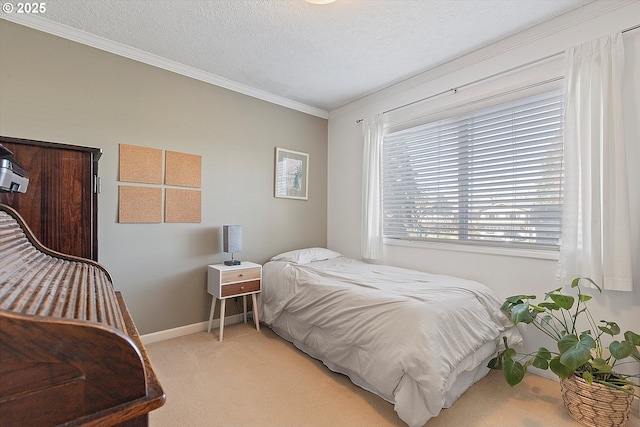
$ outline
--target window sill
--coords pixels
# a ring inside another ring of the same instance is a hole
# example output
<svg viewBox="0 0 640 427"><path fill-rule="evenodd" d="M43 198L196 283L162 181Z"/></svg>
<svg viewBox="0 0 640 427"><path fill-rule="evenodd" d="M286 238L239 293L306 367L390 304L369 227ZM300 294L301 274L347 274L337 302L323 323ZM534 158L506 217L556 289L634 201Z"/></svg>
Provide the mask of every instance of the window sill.
<svg viewBox="0 0 640 427"><path fill-rule="evenodd" d="M408 247L446 251L485 254L538 259L555 260L559 260L559 251L518 248L507 248L488 246L472 245L458 244L439 242L409 241L394 239L388 239L384 238L384 245Z"/></svg>

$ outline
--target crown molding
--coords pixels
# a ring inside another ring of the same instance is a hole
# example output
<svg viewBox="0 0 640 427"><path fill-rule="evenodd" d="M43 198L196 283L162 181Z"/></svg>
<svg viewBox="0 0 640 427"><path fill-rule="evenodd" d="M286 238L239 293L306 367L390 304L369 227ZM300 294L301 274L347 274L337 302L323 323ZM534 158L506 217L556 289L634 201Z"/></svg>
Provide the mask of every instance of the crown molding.
<svg viewBox="0 0 640 427"><path fill-rule="evenodd" d="M3 14L1 18L15 23L111 53L204 82L265 101L288 108L325 119L328 119L328 112L324 110L304 104L260 90L244 84L166 59L120 43L108 40L68 26L45 19L36 15L22 14Z"/></svg>

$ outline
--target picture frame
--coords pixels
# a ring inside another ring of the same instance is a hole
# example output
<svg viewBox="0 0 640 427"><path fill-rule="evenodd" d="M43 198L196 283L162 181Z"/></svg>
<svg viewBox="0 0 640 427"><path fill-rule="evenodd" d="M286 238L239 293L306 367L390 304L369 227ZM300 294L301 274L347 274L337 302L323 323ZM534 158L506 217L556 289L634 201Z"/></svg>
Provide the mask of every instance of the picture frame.
<svg viewBox="0 0 640 427"><path fill-rule="evenodd" d="M309 154L277 147L276 146L275 163L275 175L274 196L277 198L283 198L303 200L308 200L308 184Z"/></svg>

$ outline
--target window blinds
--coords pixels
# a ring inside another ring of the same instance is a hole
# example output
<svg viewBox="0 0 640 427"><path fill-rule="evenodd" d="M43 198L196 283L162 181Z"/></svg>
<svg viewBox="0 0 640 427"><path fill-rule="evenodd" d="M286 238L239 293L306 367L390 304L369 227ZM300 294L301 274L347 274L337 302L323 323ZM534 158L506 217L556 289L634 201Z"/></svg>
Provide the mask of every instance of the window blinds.
<svg viewBox="0 0 640 427"><path fill-rule="evenodd" d="M561 232L563 172L563 93L558 90L387 134L383 142L383 231L385 238L409 240L432 240L520 247L558 248Z"/></svg>

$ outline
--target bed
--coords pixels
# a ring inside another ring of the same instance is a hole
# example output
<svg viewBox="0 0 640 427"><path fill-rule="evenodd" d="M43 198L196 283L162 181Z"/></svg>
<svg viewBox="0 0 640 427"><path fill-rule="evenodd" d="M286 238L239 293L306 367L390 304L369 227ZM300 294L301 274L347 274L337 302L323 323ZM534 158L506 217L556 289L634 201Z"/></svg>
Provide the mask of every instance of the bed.
<svg viewBox="0 0 640 427"><path fill-rule="evenodd" d="M410 426L421 426L455 401L465 390L488 373L487 363L495 354L505 336L511 346L523 340L506 315L500 311L501 303L489 288L474 281L395 267L369 264L323 248L307 248L277 255L263 266L263 287L259 307L263 322L284 338L309 355L322 361L331 370L348 375L354 383L392 403L399 417Z"/></svg>

